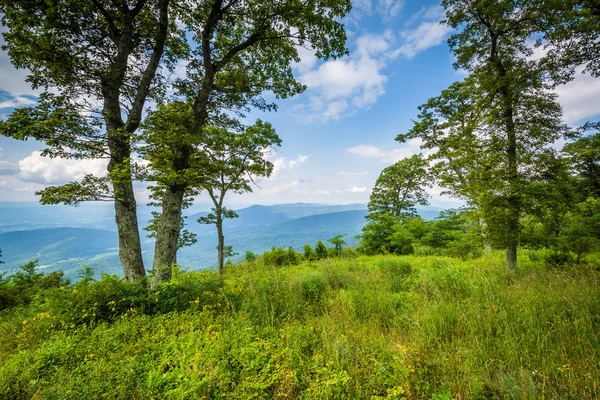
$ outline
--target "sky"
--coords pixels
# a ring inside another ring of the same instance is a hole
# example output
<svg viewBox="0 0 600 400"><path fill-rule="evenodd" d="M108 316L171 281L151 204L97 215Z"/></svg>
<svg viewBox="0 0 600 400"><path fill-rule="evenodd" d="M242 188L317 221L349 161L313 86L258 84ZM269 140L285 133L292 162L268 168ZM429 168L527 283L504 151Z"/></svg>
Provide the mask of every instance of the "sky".
<svg viewBox="0 0 600 400"><path fill-rule="evenodd" d="M354 0L352 12L343 20L347 31L350 55L337 60L321 61L308 50L300 49L301 62L294 66L295 77L308 87L304 93L293 98L277 102L278 112L251 112L248 120L259 118L271 122L282 140L282 145L269 156L275 170L269 179L260 179L253 193L227 196L228 205L271 204L302 202L330 204L368 203L370 193L381 170L402 158L421 152L418 141L399 144L393 139L400 133L408 132L417 116L417 107L438 94L452 83L465 77L463 71L455 71L452 66L453 58L446 42L452 31L439 23L444 13L438 2L393 0ZM106 160L86 160L80 161L41 157L43 143L32 141L23 142L0 136L0 201L38 201L35 190L80 179L88 173L104 176ZM600 118L600 80L579 74L574 81L557 88L566 123L574 125ZM6 118L15 107L35 105L38 92L32 91L26 80L27 71L13 68L7 53L0 50L0 119ZM447 208L462 205L461 201L441 194L443 188L433 187L429 190L431 206ZM135 188L138 202L146 202L149 194L143 183L138 183ZM197 202L208 202L202 194Z"/></svg>

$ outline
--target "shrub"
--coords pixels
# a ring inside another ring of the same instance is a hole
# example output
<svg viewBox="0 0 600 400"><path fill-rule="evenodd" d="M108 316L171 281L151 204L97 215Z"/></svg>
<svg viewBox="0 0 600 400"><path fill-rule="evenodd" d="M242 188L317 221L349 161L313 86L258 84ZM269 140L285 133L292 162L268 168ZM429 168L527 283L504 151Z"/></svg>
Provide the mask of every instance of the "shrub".
<svg viewBox="0 0 600 400"><path fill-rule="evenodd" d="M245 253L244 258L245 262L249 262L247 263L253 262L257 259L257 255L253 252L248 250Z"/></svg>
<svg viewBox="0 0 600 400"><path fill-rule="evenodd" d="M289 247L286 251L286 249L274 246L271 250L264 253L262 257L264 264L270 266L279 267L291 265L298 265L301 261L301 257L299 253L297 253L293 247Z"/></svg>
<svg viewBox="0 0 600 400"><path fill-rule="evenodd" d="M315 250L315 254L317 259L323 259L328 257L328 250L325 244L320 240L316 242Z"/></svg>
<svg viewBox="0 0 600 400"><path fill-rule="evenodd" d="M312 248L311 248L310 244L305 244L303 247L303 255L304 259L308 261L312 261L316 259L316 255Z"/></svg>

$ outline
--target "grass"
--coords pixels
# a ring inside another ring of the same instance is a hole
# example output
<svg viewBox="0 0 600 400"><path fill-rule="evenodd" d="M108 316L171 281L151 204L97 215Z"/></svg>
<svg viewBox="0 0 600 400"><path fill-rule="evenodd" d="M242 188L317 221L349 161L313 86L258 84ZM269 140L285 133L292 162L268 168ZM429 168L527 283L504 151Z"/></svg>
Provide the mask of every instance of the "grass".
<svg viewBox="0 0 600 400"><path fill-rule="evenodd" d="M188 399L192 398L263 399L587 399L600 398L600 272L593 265L559 268L546 267L538 256L523 251L519 272L507 276L500 252L470 261L431 256L383 256L325 260L277 268L254 262L227 269L223 279L211 272L178 272L173 281L145 297L114 278L44 291L31 304L0 313L0 398L13 399L50 398Z"/></svg>

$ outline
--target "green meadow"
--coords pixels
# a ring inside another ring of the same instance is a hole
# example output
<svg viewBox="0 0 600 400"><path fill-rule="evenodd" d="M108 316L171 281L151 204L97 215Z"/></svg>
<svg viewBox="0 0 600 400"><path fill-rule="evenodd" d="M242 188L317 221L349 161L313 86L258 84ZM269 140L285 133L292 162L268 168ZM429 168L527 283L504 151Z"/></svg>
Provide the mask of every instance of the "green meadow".
<svg viewBox="0 0 600 400"><path fill-rule="evenodd" d="M0 313L0 398L7 399L188 399L192 398L261 399L589 399L600 397L600 272L595 262L554 268L543 261L543 252L522 251L518 271L507 273L501 251L468 261L438 256L368 256L332 258L286 266L265 265L265 258L225 269L222 277L215 271L191 272L176 270L173 279L149 291L144 283L128 283L113 275L94 282L90 271L83 271L77 284L65 283L58 274L42 275L29 268L4 281L0 287L1 300L16 304Z"/></svg>

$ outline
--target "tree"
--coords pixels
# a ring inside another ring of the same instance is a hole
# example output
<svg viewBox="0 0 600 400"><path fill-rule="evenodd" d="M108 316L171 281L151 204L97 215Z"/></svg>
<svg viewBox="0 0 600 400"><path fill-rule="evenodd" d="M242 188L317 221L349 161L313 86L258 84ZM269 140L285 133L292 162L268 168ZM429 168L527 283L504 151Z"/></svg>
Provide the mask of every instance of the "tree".
<svg viewBox="0 0 600 400"><path fill-rule="evenodd" d="M315 260L316 256L314 251L311 247L310 244L305 244L303 247L303 256L305 260L311 261Z"/></svg>
<svg viewBox="0 0 600 400"><path fill-rule="evenodd" d="M566 154L570 161L574 170L582 180L581 185L582 192L587 196L591 195L600 196L600 132L581 138L564 146L562 151Z"/></svg>
<svg viewBox="0 0 600 400"><path fill-rule="evenodd" d="M328 254L328 250L325 244L320 240L319 239L316 243L315 248L315 255L317 259L322 259L327 258Z"/></svg>
<svg viewBox="0 0 600 400"><path fill-rule="evenodd" d="M2 251L0 248L0 258L2 257ZM0 260L0 264L4 264L4 261L0 259Z"/></svg>
<svg viewBox="0 0 600 400"><path fill-rule="evenodd" d="M201 176L201 188L205 189L213 203L212 213L199 219L200 223L216 225L218 236L218 264L219 272L222 273L224 262L224 244L223 223L224 219L237 217L238 215L224 206L224 201L228 193L234 193L239 194L252 191L251 185L256 177L269 177L273 170L273 164L265 159L265 149L280 145L281 141L270 124L260 120L240 133L217 128L204 128L205 135L201 151L202 157L206 158L204 171L208 172L208 176Z"/></svg>
<svg viewBox="0 0 600 400"><path fill-rule="evenodd" d="M464 81L456 82L438 96L431 98L424 104L418 107L418 120L409 132L397 136L396 140L402 143L410 139L420 138L423 148L428 150L427 160L430 165L430 172L440 186L446 189L445 193L468 201L477 211L482 229L486 226L483 216L484 195L490 187L494 161L487 150L491 145L485 133L485 116L483 99L478 92L478 87L473 77L467 77ZM486 239L486 248L491 252L491 243Z"/></svg>
<svg viewBox="0 0 600 400"><path fill-rule="evenodd" d="M494 165L492 185L485 193L485 220L501 239L500 244L506 248L506 265L508 271L517 269L517 249L519 241L519 222L523 207L523 187L531 181L530 168L535 166L539 155L544 153L548 144L552 143L568 131L561 121L561 110L556 101L556 95L549 91L549 85L545 80L546 74L539 61L531 58L532 50L530 43L539 29L535 24L537 8L527 1L445 0L441 2L446 10L446 23L461 30L448 40L456 58L455 67L464 69L470 72L485 100L482 104L486 115L485 130L490 146L485 149Z"/></svg>
<svg viewBox="0 0 600 400"><path fill-rule="evenodd" d="M417 204L424 205L428 204L425 188L430 185L428 172L426 168L427 162L419 155L413 155L412 157L403 159L383 170L377 180L374 188L371 194L368 206L370 214L367 218L370 218L373 214L388 213L400 218L409 218L416 215L416 211L415 207Z"/></svg>
<svg viewBox="0 0 600 400"><path fill-rule="evenodd" d="M343 246L347 245L346 241L343 238L348 235L346 234L338 234L332 238L328 239L328 242L332 244L334 246L333 249L333 254L336 256L340 256L342 253Z"/></svg>
<svg viewBox="0 0 600 400"><path fill-rule="evenodd" d="M18 139L34 138L47 143L43 155L82 159L107 158L108 177L87 176L80 182L73 182L61 187L50 187L37 193L44 204L77 204L82 201L97 200L114 200L119 242L119 254L125 277L130 280L143 277L145 273L142 257L133 187L135 169L132 160L132 135L137 129L142 119L142 112L147 99L161 96L164 77L172 68L182 47L178 35L183 37L183 32L178 31L171 14L173 0L140 0L133 2L97 0L61 0L50 2L40 0L24 1L0 0L1 21L10 29L3 34L5 41L4 50L8 50L12 63L18 68L28 68L28 80L34 89L43 89L37 107L16 109L0 127L1 134Z"/></svg>
<svg viewBox="0 0 600 400"><path fill-rule="evenodd" d="M553 78L559 83L563 83L574 78L577 67L583 66L583 71L594 77L600 77L600 43L597 39L600 35L600 6L596 0L536 0L531 2L538 10L535 21L543 37L538 39L538 45L545 46L547 53L544 59L545 66L553 73Z"/></svg>
<svg viewBox="0 0 600 400"><path fill-rule="evenodd" d="M192 169L195 143L202 138L209 127L225 130L241 131L245 128L238 120L251 108L267 111L276 110L276 105L267 101L262 95L265 91L274 94L276 99L284 99L301 92L306 88L293 77L292 63L300 61L297 50L298 46L311 47L317 56L324 59L341 56L347 53L345 46L345 31L339 20L347 14L351 7L350 0L319 0L304 2L293 0L272 1L252 0L243 2L235 0L213 0L208 2L193 2L185 4L182 19L192 41L187 62L186 75L177 82L177 94L191 107L189 123L189 137L194 137L193 141L181 141L177 146L170 168L173 176L182 175L182 185L161 184L157 197L162 195L164 202L171 205L164 207L157 230L167 230L175 228L173 234L157 235L157 247L168 249L172 253L154 263L155 267L169 266L176 250L174 243L179 234L176 222L180 220L181 210L186 191L194 187L195 182L185 182L186 172Z"/></svg>
<svg viewBox="0 0 600 400"><path fill-rule="evenodd" d="M412 244L413 239L412 234L402 225L400 217L387 213L377 213L371 215L368 222L362 229L362 235L360 235L359 251L367 255L384 254L411 254L414 250ZM410 221L410 219L403 219L402 221Z"/></svg>

